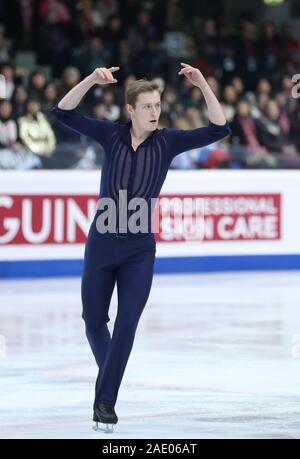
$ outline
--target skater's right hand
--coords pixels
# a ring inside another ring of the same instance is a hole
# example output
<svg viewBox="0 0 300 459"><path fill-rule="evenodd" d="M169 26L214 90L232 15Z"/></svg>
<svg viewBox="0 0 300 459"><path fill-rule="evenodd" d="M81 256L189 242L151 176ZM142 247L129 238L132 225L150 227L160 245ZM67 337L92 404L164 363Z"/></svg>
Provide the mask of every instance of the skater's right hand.
<svg viewBox="0 0 300 459"><path fill-rule="evenodd" d="M96 68L92 74L90 75L94 83L102 85L106 84L117 83L118 80L114 78L113 73L119 70L121 68L119 67L113 67L107 68L104 67L100 68Z"/></svg>

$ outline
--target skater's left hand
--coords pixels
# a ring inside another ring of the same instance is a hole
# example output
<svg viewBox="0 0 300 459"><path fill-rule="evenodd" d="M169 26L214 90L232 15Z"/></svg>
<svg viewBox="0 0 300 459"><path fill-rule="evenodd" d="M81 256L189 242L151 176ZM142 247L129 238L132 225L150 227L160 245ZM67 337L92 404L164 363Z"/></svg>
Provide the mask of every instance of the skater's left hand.
<svg viewBox="0 0 300 459"><path fill-rule="evenodd" d="M184 63L181 63L182 68L181 69L178 73L179 75L183 75L194 85L198 87L201 87L206 81L199 69L196 68Z"/></svg>

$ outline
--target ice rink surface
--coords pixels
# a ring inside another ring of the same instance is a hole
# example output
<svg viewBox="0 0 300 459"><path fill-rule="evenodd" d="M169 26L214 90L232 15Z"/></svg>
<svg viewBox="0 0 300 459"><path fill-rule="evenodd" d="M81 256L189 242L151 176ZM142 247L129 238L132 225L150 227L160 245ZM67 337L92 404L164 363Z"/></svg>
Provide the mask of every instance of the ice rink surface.
<svg viewBox="0 0 300 459"><path fill-rule="evenodd" d="M149 299L139 324L133 349L124 376L116 406L119 421L112 435L93 431L92 406L97 368L85 336L84 323L81 317L80 278L0 281L0 438L91 438L95 439L136 438L194 439L215 438L300 438L300 271L267 272L177 275L155 275ZM116 289L112 301L109 327L112 331L117 305Z"/></svg>

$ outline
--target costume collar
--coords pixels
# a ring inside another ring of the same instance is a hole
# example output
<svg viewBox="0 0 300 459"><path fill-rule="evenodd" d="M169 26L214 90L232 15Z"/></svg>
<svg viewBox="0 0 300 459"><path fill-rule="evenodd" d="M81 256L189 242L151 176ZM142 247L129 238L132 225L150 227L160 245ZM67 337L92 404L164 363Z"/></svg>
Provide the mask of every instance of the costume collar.
<svg viewBox="0 0 300 459"><path fill-rule="evenodd" d="M132 146L130 128L131 130L132 124L132 122L130 121L125 124L121 125L120 134L121 137L127 145ZM148 144L157 133L158 131L158 129L157 129L151 133L140 145Z"/></svg>

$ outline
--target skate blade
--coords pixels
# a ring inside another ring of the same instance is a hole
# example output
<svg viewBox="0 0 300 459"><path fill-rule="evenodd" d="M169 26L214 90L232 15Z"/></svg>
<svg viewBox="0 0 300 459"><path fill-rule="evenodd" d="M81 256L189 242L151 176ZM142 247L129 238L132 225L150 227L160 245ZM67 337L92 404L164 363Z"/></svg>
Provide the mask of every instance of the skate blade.
<svg viewBox="0 0 300 459"><path fill-rule="evenodd" d="M99 427L99 423L97 421L96 424L93 428L94 431L100 431L106 433L113 433L113 425L111 424L105 424L105 427ZM101 426L101 423L100 424Z"/></svg>

